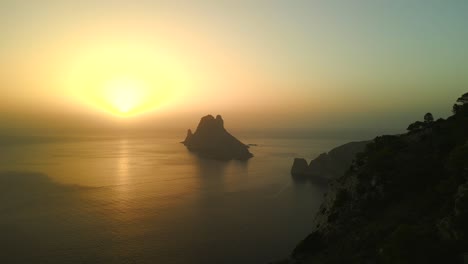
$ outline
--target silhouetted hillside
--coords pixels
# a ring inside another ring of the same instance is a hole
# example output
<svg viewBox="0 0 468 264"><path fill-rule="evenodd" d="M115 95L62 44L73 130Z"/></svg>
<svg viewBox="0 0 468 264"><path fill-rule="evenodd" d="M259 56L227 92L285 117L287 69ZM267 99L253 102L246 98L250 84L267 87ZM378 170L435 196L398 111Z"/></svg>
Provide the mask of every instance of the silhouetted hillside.
<svg viewBox="0 0 468 264"><path fill-rule="evenodd" d="M294 161L291 171L292 177L300 177L305 179L309 179L312 177L318 177L328 179L333 179L342 176L349 167L356 154L362 152L367 144L372 141L361 141L359 142L351 142L337 147L331 150L327 153L323 153L309 163L308 165L305 159L297 158Z"/></svg>
<svg viewBox="0 0 468 264"><path fill-rule="evenodd" d="M249 152L248 147L233 136L224 128L224 122L221 116L217 115L215 119L212 115L207 115L201 119L195 132L193 134L189 128L186 138L182 143L190 150L202 156L214 159L228 160L231 159L246 160L254 156Z"/></svg>
<svg viewBox="0 0 468 264"><path fill-rule="evenodd" d="M457 100L453 115L446 120L440 119L434 122L432 116L426 114L425 121L409 127L408 134L379 136L367 146L364 152L358 155L345 174L332 182L328 193L313 223L313 232L296 247L290 259L283 263L461 263L467 258L468 248L468 93Z"/></svg>

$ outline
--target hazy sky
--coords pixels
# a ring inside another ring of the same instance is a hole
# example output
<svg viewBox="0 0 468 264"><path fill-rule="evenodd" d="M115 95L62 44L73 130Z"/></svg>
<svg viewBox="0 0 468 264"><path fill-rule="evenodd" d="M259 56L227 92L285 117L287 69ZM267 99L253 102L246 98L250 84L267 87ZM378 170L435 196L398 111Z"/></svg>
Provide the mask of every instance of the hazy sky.
<svg viewBox="0 0 468 264"><path fill-rule="evenodd" d="M230 126L245 129L277 128L342 129L358 129L375 128L403 130L409 122L422 117L429 110L437 117L449 115L451 106L457 97L468 90L468 1L461 0L445 1L422 0L362 1L101 1L16 1L1 0L0 5L0 128L4 131L50 127L72 128L102 126L129 126L194 127L199 117L208 113L223 115Z"/></svg>

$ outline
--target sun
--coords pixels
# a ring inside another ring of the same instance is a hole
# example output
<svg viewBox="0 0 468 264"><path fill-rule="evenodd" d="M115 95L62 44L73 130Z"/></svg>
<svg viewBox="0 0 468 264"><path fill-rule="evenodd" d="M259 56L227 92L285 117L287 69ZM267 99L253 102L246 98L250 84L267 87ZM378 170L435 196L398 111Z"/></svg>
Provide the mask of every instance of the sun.
<svg viewBox="0 0 468 264"><path fill-rule="evenodd" d="M114 79L110 80L104 84L104 96L103 96L110 108L111 112L115 113L119 115L124 116L130 115L136 110L144 104L145 100L144 100L149 94L149 90L147 86L143 81L137 80L127 77L121 77Z"/></svg>
<svg viewBox="0 0 468 264"><path fill-rule="evenodd" d="M74 98L80 106L111 114L117 117L131 117L149 112L167 110L169 105L182 98L187 88L191 86L191 75L176 57L162 49L137 43L122 43L116 41L90 47L76 54L70 61L63 79L63 85L69 91L70 97Z"/></svg>

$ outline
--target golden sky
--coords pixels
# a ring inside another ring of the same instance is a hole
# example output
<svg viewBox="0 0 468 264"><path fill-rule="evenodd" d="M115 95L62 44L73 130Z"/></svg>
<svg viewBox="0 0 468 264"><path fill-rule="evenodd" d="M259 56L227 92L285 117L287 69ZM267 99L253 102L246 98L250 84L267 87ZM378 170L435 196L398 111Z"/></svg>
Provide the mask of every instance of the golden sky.
<svg viewBox="0 0 468 264"><path fill-rule="evenodd" d="M188 126L185 122L209 113L225 115L235 127L272 128L276 127L313 128L385 127L402 126L429 111L446 116L454 99L467 90L468 34L466 30L468 5L459 1L388 1L239 1L0 1L0 30L2 34L0 45L0 87L2 94L0 98L0 129L33 127L76 126L85 121L89 126L115 124L125 125L154 123L163 126Z"/></svg>

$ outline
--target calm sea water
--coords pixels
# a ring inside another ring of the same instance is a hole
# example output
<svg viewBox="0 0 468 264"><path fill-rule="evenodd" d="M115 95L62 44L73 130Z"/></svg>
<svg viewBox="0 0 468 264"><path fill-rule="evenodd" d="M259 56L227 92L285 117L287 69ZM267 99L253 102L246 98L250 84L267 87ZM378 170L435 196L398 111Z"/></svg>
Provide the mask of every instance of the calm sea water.
<svg viewBox="0 0 468 264"><path fill-rule="evenodd" d="M247 162L232 161L226 162L201 159L187 151L179 142L182 136L138 137L121 136L96 138L26 138L4 139L0 145L0 262L5 263L265 263L288 256L295 245L311 231L311 223L323 196L325 186L313 183L297 183L291 178L289 172L293 157L300 156L310 158L346 141L328 140L273 138L241 138L244 142L259 144L251 149L255 156Z"/></svg>

